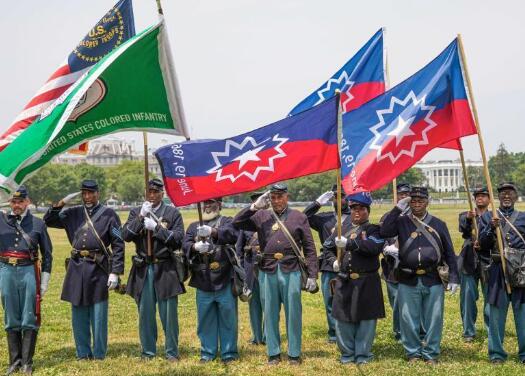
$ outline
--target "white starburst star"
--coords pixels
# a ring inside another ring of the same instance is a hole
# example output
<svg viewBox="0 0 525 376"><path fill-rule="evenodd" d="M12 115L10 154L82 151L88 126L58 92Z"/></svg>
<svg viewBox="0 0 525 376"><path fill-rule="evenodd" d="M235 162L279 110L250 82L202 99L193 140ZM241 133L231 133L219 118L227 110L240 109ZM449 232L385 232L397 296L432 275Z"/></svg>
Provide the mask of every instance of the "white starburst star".
<svg viewBox="0 0 525 376"><path fill-rule="evenodd" d="M370 149L377 150L377 162L388 157L393 164L403 155L413 158L417 146L428 145L428 138L427 133L438 124L430 118L435 109L435 106L425 105L426 95L419 99L411 90L403 101L392 95L388 109L378 110L376 112L380 121L369 129L374 135L374 139L369 147ZM407 109L407 105L411 100L413 108L419 111L427 111L422 120L428 125L422 130L420 136L422 138L411 143L410 150L401 149L396 155L390 151L383 154L381 141L382 136L380 128L391 125L385 123L384 115L393 113L395 104L402 106L404 109L398 117L398 126L387 134L396 137L396 146L400 143L401 139L409 135L416 135L410 127L415 119L416 114ZM403 119L408 118L408 120Z"/></svg>
<svg viewBox="0 0 525 376"><path fill-rule="evenodd" d="M249 150L234 159L234 161L239 161L239 169L240 169L247 163L251 161L258 161L262 160L257 156L257 153L263 149L265 145L262 145L255 149Z"/></svg>
<svg viewBox="0 0 525 376"><path fill-rule="evenodd" d="M317 91L319 98L315 105L319 104L326 100L325 93L329 93L333 84L341 88L341 92L344 90L347 95L347 98L342 105L342 108L345 109L347 105L354 97L350 92L351 89L355 83L353 80L352 82L346 71L343 71L338 78L330 78L327 82L324 88Z"/></svg>

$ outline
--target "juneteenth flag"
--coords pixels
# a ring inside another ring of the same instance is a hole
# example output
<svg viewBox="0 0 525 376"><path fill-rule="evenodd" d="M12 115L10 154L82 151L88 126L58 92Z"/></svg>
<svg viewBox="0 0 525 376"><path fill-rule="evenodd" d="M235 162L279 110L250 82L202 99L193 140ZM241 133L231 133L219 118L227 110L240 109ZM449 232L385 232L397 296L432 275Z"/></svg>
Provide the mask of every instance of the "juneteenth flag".
<svg viewBox="0 0 525 376"><path fill-rule="evenodd" d="M347 194L376 190L388 183L412 166L434 148L459 146L459 138L477 133L466 91L457 38L444 51L425 67L405 81L353 111L343 114L341 150L341 176L344 189Z"/></svg>
<svg viewBox="0 0 525 376"><path fill-rule="evenodd" d="M127 130L137 130L167 133L189 137L185 123L164 23L162 20L157 26L151 27L128 41L105 57L90 70L85 76L72 86L28 128L7 147L0 155L0 186L9 192L21 184L28 175L36 171L55 156L87 140L111 133Z"/></svg>
<svg viewBox="0 0 525 376"><path fill-rule="evenodd" d="M121 45L135 34L132 0L120 0L114 7L110 9L88 33L60 66L30 100L6 131L0 137L0 152L38 118L38 116L58 98L74 83L95 64L110 52ZM76 152L87 152L87 145L81 145Z"/></svg>
<svg viewBox="0 0 525 376"><path fill-rule="evenodd" d="M379 29L372 37L352 58L329 79L325 82L315 91L293 108L289 115L293 115L310 108L334 96L337 90L340 90L341 109L343 113L350 111L360 106L371 99L384 92L385 88L385 61L386 57L384 51L384 29Z"/></svg>
<svg viewBox="0 0 525 376"><path fill-rule="evenodd" d="M337 122L339 97L335 96L317 106L293 116L247 133L224 140L200 140L177 143L160 148L154 153L161 167L167 193L172 201L178 206L183 206L213 198L236 194L254 190L275 182L339 168L339 159L337 145Z"/></svg>

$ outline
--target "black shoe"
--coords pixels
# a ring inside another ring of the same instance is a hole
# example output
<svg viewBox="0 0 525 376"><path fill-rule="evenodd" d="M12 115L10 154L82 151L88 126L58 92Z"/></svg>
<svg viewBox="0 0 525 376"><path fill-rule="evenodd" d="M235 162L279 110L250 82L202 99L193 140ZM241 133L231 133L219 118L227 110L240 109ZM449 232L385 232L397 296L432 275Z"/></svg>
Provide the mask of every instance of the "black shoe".
<svg viewBox="0 0 525 376"><path fill-rule="evenodd" d="M199 363L204 364L208 363L213 361L213 359L203 358L201 358L199 362Z"/></svg>
<svg viewBox="0 0 525 376"><path fill-rule="evenodd" d="M465 336L463 339L465 343L469 343L474 342L475 338L474 336Z"/></svg>
<svg viewBox="0 0 525 376"><path fill-rule="evenodd" d="M270 356L268 358L268 365L276 365L280 363L281 362L281 358L280 354L276 355Z"/></svg>
<svg viewBox="0 0 525 376"><path fill-rule="evenodd" d="M299 365L303 362L302 361L300 357L294 357L288 356L288 361L290 365Z"/></svg>
<svg viewBox="0 0 525 376"><path fill-rule="evenodd" d="M412 358L408 358L408 363L416 363L420 361L422 359L418 357L410 357Z"/></svg>
<svg viewBox="0 0 525 376"><path fill-rule="evenodd" d="M426 359L424 360L425 364L433 366L436 366L438 364L438 360L436 359Z"/></svg>
<svg viewBox="0 0 525 376"><path fill-rule="evenodd" d="M234 361L238 360L238 358L231 357L229 358L222 359L222 363L224 364L228 364Z"/></svg>
<svg viewBox="0 0 525 376"><path fill-rule="evenodd" d="M20 368L22 364L22 334L20 331L6 330L8 346L9 360L9 366L6 372L6 375L10 375L17 372Z"/></svg>
<svg viewBox="0 0 525 376"><path fill-rule="evenodd" d="M34 330L26 330L23 332L22 343L22 365L21 372L30 375L32 374L33 357L35 352L38 331Z"/></svg>
<svg viewBox="0 0 525 376"><path fill-rule="evenodd" d="M180 361L179 357L173 356L170 356L166 357L166 360L171 363L176 363Z"/></svg>
<svg viewBox="0 0 525 376"><path fill-rule="evenodd" d="M503 361L505 360L497 358L495 359L491 359L491 363L495 365L501 365L505 362Z"/></svg>

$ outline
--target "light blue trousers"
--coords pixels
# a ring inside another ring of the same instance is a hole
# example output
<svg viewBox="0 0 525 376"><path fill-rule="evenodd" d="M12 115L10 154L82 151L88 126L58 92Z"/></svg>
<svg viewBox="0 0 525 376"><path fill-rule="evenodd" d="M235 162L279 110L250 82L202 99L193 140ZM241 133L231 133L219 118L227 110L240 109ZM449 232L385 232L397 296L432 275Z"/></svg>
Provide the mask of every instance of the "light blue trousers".
<svg viewBox="0 0 525 376"><path fill-rule="evenodd" d="M103 359L105 358L107 350L108 326L108 301L107 300L87 306L76 306L72 305L72 319L73 333L75 342L77 358L82 359L88 358ZM93 343L91 343L91 336L93 336Z"/></svg>
<svg viewBox="0 0 525 376"><path fill-rule="evenodd" d="M4 314L4 326L5 330L21 331L28 330L38 330L36 315L36 283L33 265L19 266L14 266L0 262L0 292Z"/></svg>
<svg viewBox="0 0 525 376"><path fill-rule="evenodd" d="M416 286L411 286L401 283L398 284L398 301L400 313L400 326L402 343L408 358L419 357L426 359L437 359L440 353L440 345L442 337L443 323L444 293L444 289L442 284L435 285L430 287L425 286L419 277ZM425 330L425 334L421 340L421 325Z"/></svg>
<svg viewBox="0 0 525 376"><path fill-rule="evenodd" d="M167 358L178 357L178 336L179 332L178 319L178 296L168 299L158 300L156 296L154 285L154 265L148 265L147 274L138 307L139 311L139 332L142 349L142 355L148 357L152 357L156 355L156 344L158 336L156 316L156 306L158 305L159 314L165 337L165 354Z"/></svg>
<svg viewBox="0 0 525 376"><path fill-rule="evenodd" d="M476 334L476 329L475 325L477 318L478 311L476 302L479 298L479 290L478 292L479 279L471 275L460 273L460 309L463 327L463 337L474 337ZM483 302L483 312L485 329L488 329L489 321L488 322L489 306L486 302L486 293L487 289L486 286L482 286Z"/></svg>
<svg viewBox="0 0 525 376"><path fill-rule="evenodd" d="M284 307L286 323L286 330L288 341L288 355L292 357L299 357L301 353L302 321L301 284L301 279L300 272L296 271L287 273L282 272L280 266L278 266L276 272L272 274L259 271L259 282L264 298L264 321L268 356L274 356L281 353L281 339L279 331L280 309L282 304Z"/></svg>
<svg viewBox="0 0 525 376"><path fill-rule="evenodd" d="M237 348L238 328L237 298L233 296L231 289L231 284L227 284L223 289L215 292L208 292L198 289L196 293L196 298L198 322L197 333L201 343L201 358L207 360L212 360L216 358L220 346L220 356L222 360L235 359L239 357Z"/></svg>
<svg viewBox="0 0 525 376"><path fill-rule="evenodd" d="M336 278L337 273L324 271L321 274L321 289L323 297L325 308L326 316L328 327L328 339L331 341L336 341L335 325L335 321L332 315L332 304L333 298L331 293L330 284L329 284L332 279Z"/></svg>
<svg viewBox="0 0 525 376"><path fill-rule="evenodd" d="M353 362L360 364L370 361L373 357L371 350L376 331L377 320L364 320L357 323L351 323L335 320L336 333L338 346L341 352L341 356L340 360L342 364Z"/></svg>
<svg viewBox="0 0 525 376"><path fill-rule="evenodd" d="M250 322L252 333L252 337L251 341L257 344L261 344L265 342L265 338L263 330L263 303L262 299L259 285L258 280L255 280L253 285L252 296L248 304L249 306L249 314Z"/></svg>
<svg viewBox="0 0 525 376"><path fill-rule="evenodd" d="M525 304L511 303L508 294L502 294L504 300L501 304L501 307L490 304L489 307L489 325L488 346L489 358L492 360L496 359L507 360L507 354L503 347L506 321L509 305L511 304L514 316L515 326L518 343L518 354L520 361L525 361Z"/></svg>

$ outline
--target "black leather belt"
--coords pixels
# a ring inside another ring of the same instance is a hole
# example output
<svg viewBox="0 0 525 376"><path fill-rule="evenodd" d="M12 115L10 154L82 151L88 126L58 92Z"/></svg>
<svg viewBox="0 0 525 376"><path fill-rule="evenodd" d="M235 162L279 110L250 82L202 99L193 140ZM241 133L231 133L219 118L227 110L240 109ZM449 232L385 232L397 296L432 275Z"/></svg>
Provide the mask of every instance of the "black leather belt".
<svg viewBox="0 0 525 376"><path fill-rule="evenodd" d="M82 258L86 258L95 259L101 252L98 250L81 250L73 249L71 252L71 256L75 258L78 257Z"/></svg>
<svg viewBox="0 0 525 376"><path fill-rule="evenodd" d="M433 267L428 267L430 268L419 268L415 269L405 268L401 268L400 270L405 273L408 274L420 276L428 274L433 272L436 273L437 273L437 268Z"/></svg>
<svg viewBox="0 0 525 376"><path fill-rule="evenodd" d="M26 258L8 257L0 256L0 262L14 266L23 266L30 265L34 264L34 260L30 258Z"/></svg>
<svg viewBox="0 0 525 376"><path fill-rule="evenodd" d="M376 270L374 271L360 272L350 271L347 273L340 272L339 275L340 276L344 278L349 278L353 280L354 280L367 277L373 275L377 275L378 271Z"/></svg>
<svg viewBox="0 0 525 376"><path fill-rule="evenodd" d="M228 262L221 262L213 261L208 264L203 263L193 264L192 265L192 269L197 271L208 270L217 271L231 264Z"/></svg>

